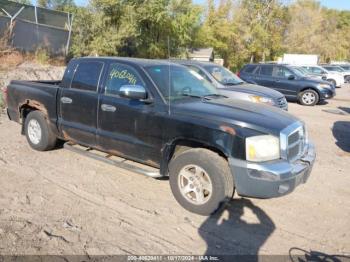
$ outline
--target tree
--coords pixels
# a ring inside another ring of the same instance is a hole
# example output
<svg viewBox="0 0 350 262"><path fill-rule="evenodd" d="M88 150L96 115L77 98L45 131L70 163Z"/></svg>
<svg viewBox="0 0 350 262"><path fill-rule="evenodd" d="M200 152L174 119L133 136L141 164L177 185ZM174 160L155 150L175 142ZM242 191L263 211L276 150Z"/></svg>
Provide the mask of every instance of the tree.
<svg viewBox="0 0 350 262"><path fill-rule="evenodd" d="M69 9L75 6L74 0L37 0L37 6L44 7L42 8L47 8L55 10L64 11L67 9Z"/></svg>
<svg viewBox="0 0 350 262"><path fill-rule="evenodd" d="M320 55L323 62L326 62L332 60L342 60L350 57L349 49L350 49L349 35L350 29L350 12L344 12L322 8L318 2L311 0L300 0L290 6L289 11L291 19L288 25L284 43L287 51L295 53L318 54Z"/></svg>

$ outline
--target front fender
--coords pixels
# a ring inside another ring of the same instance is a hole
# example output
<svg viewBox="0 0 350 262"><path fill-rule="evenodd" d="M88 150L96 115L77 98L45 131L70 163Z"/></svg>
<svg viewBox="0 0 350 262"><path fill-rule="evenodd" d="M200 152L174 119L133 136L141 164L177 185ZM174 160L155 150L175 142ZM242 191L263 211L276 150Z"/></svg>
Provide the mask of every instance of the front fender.
<svg viewBox="0 0 350 262"><path fill-rule="evenodd" d="M177 146L181 146L189 148L206 148L219 154L227 159L231 156L232 152L234 137L230 134L222 131L210 140L202 140L194 138L190 138L178 137L171 140L164 144L161 151L160 174L164 176L168 176L168 165L174 155Z"/></svg>

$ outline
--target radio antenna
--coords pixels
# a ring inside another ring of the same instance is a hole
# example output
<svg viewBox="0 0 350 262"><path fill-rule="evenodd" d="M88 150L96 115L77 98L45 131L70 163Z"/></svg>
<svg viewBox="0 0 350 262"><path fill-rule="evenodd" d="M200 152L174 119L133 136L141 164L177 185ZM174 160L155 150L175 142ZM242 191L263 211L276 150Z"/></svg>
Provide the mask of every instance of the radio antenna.
<svg viewBox="0 0 350 262"><path fill-rule="evenodd" d="M169 71L168 74L168 113L170 116L171 112L171 73L170 69L171 71L170 56L170 39L169 35L167 39L168 51L168 64L169 68L168 66Z"/></svg>

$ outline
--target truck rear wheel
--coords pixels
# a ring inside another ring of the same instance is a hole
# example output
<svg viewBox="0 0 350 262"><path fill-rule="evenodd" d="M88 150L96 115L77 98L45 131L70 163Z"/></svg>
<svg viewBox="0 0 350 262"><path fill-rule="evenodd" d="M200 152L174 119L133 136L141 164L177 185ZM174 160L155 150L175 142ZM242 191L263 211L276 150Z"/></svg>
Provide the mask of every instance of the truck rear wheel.
<svg viewBox="0 0 350 262"><path fill-rule="evenodd" d="M39 151L46 151L54 148L57 141L56 136L52 132L48 124L47 120L45 116L42 112L38 111L31 111L27 116L24 123L25 127L25 134L28 142L31 147L32 148Z"/></svg>
<svg viewBox="0 0 350 262"><path fill-rule="evenodd" d="M216 153L206 149L198 148L190 149L184 152L172 159L169 165L169 179L172 192L175 198L180 205L189 211L195 213L202 215L209 215L213 213L224 203L228 201L232 198L234 191L234 181L227 161Z"/></svg>

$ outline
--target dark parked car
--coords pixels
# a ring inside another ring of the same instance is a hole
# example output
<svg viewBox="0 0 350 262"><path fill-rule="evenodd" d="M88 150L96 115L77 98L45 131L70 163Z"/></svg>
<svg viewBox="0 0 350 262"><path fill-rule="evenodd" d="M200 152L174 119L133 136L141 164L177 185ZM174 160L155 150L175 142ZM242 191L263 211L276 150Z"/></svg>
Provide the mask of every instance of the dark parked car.
<svg viewBox="0 0 350 262"><path fill-rule="evenodd" d="M81 58L71 60L67 68L62 81L12 81L7 89L7 112L10 119L20 123L29 144L33 149L42 151L51 149L55 146L58 139L70 142L66 146L76 144L88 147L84 152L99 150L105 152L108 160L115 155L125 159L115 162L121 167L133 170L154 177L169 176L171 189L177 201L185 208L196 213L206 215L211 214L224 202L231 199L236 189L239 195L262 198L278 197L291 192L301 183L305 183L311 171L315 158L314 146L309 142L305 126L301 121L284 111L273 107L225 98L207 81L183 66L162 61L124 58ZM133 162L137 162L135 169L130 168ZM147 171L151 166L155 171Z"/></svg>
<svg viewBox="0 0 350 262"><path fill-rule="evenodd" d="M229 70L222 66L214 63L208 62L203 62L191 60L173 60L173 62L181 64L186 66L196 72L211 83L218 89L219 93L224 95L230 98L237 99L274 106L288 111L288 104L284 95L277 91L262 86L251 84L246 82L241 79L236 75Z"/></svg>
<svg viewBox="0 0 350 262"><path fill-rule="evenodd" d="M262 85L276 90L282 93L290 100L297 100L303 105L312 106L318 104L321 100L329 99L335 96L335 87L331 84L329 82L312 78L306 76L291 66L278 64L249 64L244 66L240 72L240 77L244 80L250 83Z"/></svg>

